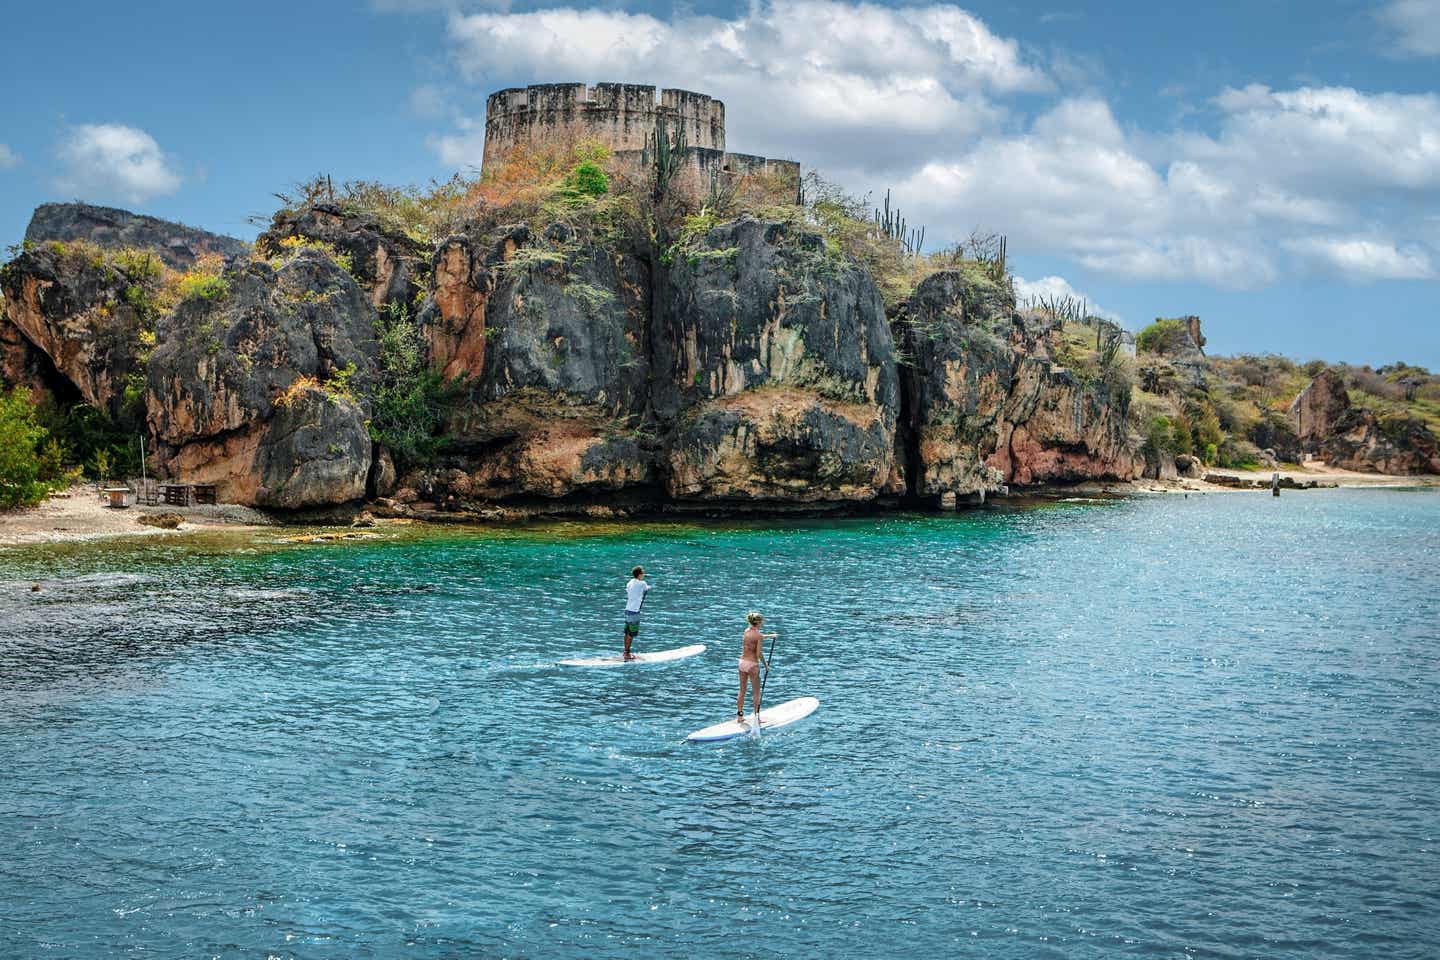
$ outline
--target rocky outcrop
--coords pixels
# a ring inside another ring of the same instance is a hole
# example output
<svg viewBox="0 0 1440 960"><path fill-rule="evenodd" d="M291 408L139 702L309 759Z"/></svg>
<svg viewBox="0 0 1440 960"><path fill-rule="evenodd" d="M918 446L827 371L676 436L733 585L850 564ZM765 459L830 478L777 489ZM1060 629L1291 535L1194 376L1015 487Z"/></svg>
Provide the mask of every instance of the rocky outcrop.
<svg viewBox="0 0 1440 960"><path fill-rule="evenodd" d="M478 241L455 236L442 244L434 259L434 286L420 317L432 369L463 383L465 396L447 423L448 443L444 466L424 478L406 477L403 483L432 487L432 494L471 501L523 497L560 498L583 493L610 492L653 483L653 461L642 426L646 414L649 363L645 340L650 303L649 266L627 249L579 243L566 226L557 223L535 236L525 227L503 228L495 236Z"/></svg>
<svg viewBox="0 0 1440 960"><path fill-rule="evenodd" d="M137 247L154 251L167 266L173 269L187 269L203 254L217 254L231 259L245 253L245 244L238 239L119 209L80 203L49 203L37 207L27 228L24 239L28 245L38 245L48 241L66 242L84 240L105 248Z"/></svg>
<svg viewBox="0 0 1440 960"><path fill-rule="evenodd" d="M1323 370L1295 397L1288 410L1296 433L1301 441L1313 444L1332 435L1352 409L1347 389L1342 377L1330 370Z"/></svg>
<svg viewBox="0 0 1440 960"><path fill-rule="evenodd" d="M1412 418L1388 418L1381 421L1368 411L1353 408L1336 426L1334 433L1319 443L1318 453L1330 466L1359 471L1401 475L1440 474L1440 456L1435 435L1420 421Z"/></svg>
<svg viewBox="0 0 1440 960"><path fill-rule="evenodd" d="M945 501L981 497L1012 483L1022 485L1106 477L1134 479L1143 469L1127 424L1129 388L1125 383L1085 382L1050 358L1055 321L1036 315L1021 316L1007 290L983 278L969 279L955 270L926 277L899 312L895 320L896 337L909 361L901 369L906 398L902 430L908 450L910 492L921 499Z"/></svg>
<svg viewBox="0 0 1440 960"><path fill-rule="evenodd" d="M9 321L4 294L0 290L0 386L21 385L27 389L34 403L53 403L59 395L74 394L74 389L64 377L60 375L43 351L33 345L15 325Z"/></svg>
<svg viewBox="0 0 1440 960"><path fill-rule="evenodd" d="M127 394L145 410L155 469L177 480L217 484L221 500L293 510L379 497L382 509L421 515L484 516L495 501L530 509L683 508L828 510L907 498L939 504L1016 485L1137 476L1141 468L1125 424L1129 388L1057 364L1055 321L1018 313L1009 287L946 273L929 278L892 319L869 272L799 225L746 218L662 244L585 221L483 228L475 222L422 258L414 242L330 204L280 213L249 256L232 261L217 282L204 265L185 278L152 272L138 295L124 267L132 252L96 259L93 246L37 247L5 269L5 321L0 321L0 372L9 380L54 387L113 411ZM422 468L371 440L369 417L387 424L408 410L440 411L444 448ZM113 236L166 243L161 225L145 236L132 224ZM374 397L378 385L424 391L402 395L401 406ZM170 244L171 262L182 265L200 248Z"/></svg>
<svg viewBox="0 0 1440 960"><path fill-rule="evenodd" d="M1151 449L1147 447L1143 452L1144 462L1141 475L1146 479L1166 481L1175 480L1181 475L1180 466L1176 457L1171 455L1169 451Z"/></svg>
<svg viewBox="0 0 1440 960"><path fill-rule="evenodd" d="M383 228L373 217L348 213L339 204L315 203L296 210L282 210L275 215L269 228L256 239L256 248L269 255L284 254L285 246L281 241L291 238L300 238L328 245L349 260L350 271L366 291L372 305L378 310L389 304L408 309L417 292L423 288L424 247L404 234Z"/></svg>
<svg viewBox="0 0 1440 960"><path fill-rule="evenodd" d="M1302 443L1291 418L1281 411L1265 408L1260 411L1260 419L1249 428L1248 435L1250 442L1263 451L1269 451L1277 461L1296 463L1300 461L1302 456Z"/></svg>
<svg viewBox="0 0 1440 960"><path fill-rule="evenodd" d="M430 292L419 317L430 368L438 371L445 380L474 378L483 371L486 345L485 306L496 282L498 269L529 237L529 229L522 225L506 231L485 251L477 248L476 242L465 236L454 236L444 241L431 259L432 279Z"/></svg>
<svg viewBox="0 0 1440 960"><path fill-rule="evenodd" d="M0 270L0 287L6 304L0 326L0 367L9 382L26 383L45 393L69 392L56 381L56 376L86 402L115 416L120 412L128 379L139 370L143 351L144 324L140 312L125 296L133 281L119 266L93 260L85 251L70 251L58 244L40 246L23 253Z"/></svg>
<svg viewBox="0 0 1440 960"><path fill-rule="evenodd" d="M676 250L657 297L653 351L655 371L654 411L668 438L663 449L667 493L680 500L774 500L806 503L871 501L895 482L894 433L899 401L892 342L879 293L868 273L852 261L826 251L822 238L781 223L744 219L716 227Z"/></svg>
<svg viewBox="0 0 1440 960"><path fill-rule="evenodd" d="M1172 372L1194 389L1203 389L1206 382L1207 368L1206 359L1203 349L1206 340L1201 331L1200 317L1192 315L1173 319L1158 319L1152 328L1161 331L1149 342L1150 356L1163 358L1163 364L1168 364L1169 370L1162 376ZM1153 371L1150 376L1157 376Z"/></svg>
<svg viewBox="0 0 1440 960"><path fill-rule="evenodd" d="M1129 383L1098 380L1087 382L1068 369L1027 358L1021 364L1018 388L1005 409L1005 421L1011 426L1009 438L988 461L1006 477L1009 484L1030 485L1106 478L1133 479L1140 475L1144 463L1136 454L1127 419L1130 395Z"/></svg>
<svg viewBox="0 0 1440 960"><path fill-rule="evenodd" d="M217 484L221 499L264 507L295 508L348 501L363 497L372 454L363 399L376 362L373 306L351 277L319 252L305 251L276 270L261 262L226 271L226 293L213 299L187 299L161 322L147 374L149 426L159 446L158 467L187 481Z"/></svg>
<svg viewBox="0 0 1440 960"><path fill-rule="evenodd" d="M1296 396L1288 411L1304 450L1318 455L1331 466L1364 472L1406 475L1440 472L1440 456L1435 435L1421 421L1406 417L1379 417L1370 411L1352 406L1343 377L1331 370L1323 370Z"/></svg>
<svg viewBox="0 0 1440 960"><path fill-rule="evenodd" d="M1175 469L1180 477L1191 479L1201 479L1205 478L1206 470L1202 460L1191 455L1181 454L1174 458Z"/></svg>

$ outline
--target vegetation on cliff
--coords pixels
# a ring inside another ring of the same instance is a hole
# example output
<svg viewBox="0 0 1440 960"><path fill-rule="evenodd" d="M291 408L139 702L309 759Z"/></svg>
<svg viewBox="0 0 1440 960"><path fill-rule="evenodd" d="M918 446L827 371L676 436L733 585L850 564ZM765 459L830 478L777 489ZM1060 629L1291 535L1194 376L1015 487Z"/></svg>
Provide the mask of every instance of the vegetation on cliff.
<svg viewBox="0 0 1440 960"><path fill-rule="evenodd" d="M601 144L579 143L516 150L480 175L411 188L317 178L294 189L253 245L218 254L203 236L168 261L148 250L61 239L29 244L0 273L8 318L0 323L0 373L33 391L35 483L78 467L96 478L137 472L140 434L149 437L159 470L219 485L241 502L288 508L390 496L457 509L494 500L573 499L620 492L678 503L848 504L902 499L951 504L1018 484L1169 475L1205 464L1244 466L1297 459L1318 447L1298 434L1291 403L1322 366L1269 357L1208 358L1197 317L1161 318L1134 337L1066 297L1017 304L1003 236L980 233L932 252L886 199L880 209L810 173L796 203L776 203L777 190L726 183L672 185L657 129L652 170L616 162ZM1344 383L1317 400L1349 440L1322 452L1375 469L1417 470L1436 463L1431 426L1440 420L1440 383L1425 370L1332 367Z"/></svg>
<svg viewBox="0 0 1440 960"><path fill-rule="evenodd" d="M1135 397L1149 445L1176 454L1193 454L1207 464L1228 467L1252 467L1299 462L1304 453L1291 408L1298 395L1321 373L1327 370L1342 381L1350 404L1372 415L1381 434L1419 437L1440 430L1440 378L1422 368L1400 363L1375 368L1316 360L1301 362L1277 355L1206 356L1193 338L1199 322L1193 318L1161 318L1137 334L1139 386Z"/></svg>
<svg viewBox="0 0 1440 960"><path fill-rule="evenodd" d="M50 484L42 480L41 445L46 439L48 433L36 420L34 406L24 388L18 386L7 392L0 392L0 508L30 505L40 502L50 490Z"/></svg>

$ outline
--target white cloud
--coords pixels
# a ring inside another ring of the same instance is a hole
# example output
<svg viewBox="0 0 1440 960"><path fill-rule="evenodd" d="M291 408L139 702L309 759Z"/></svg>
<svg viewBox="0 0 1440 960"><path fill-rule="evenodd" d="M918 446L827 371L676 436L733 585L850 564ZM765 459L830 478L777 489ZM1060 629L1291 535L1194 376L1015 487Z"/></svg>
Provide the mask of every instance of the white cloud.
<svg viewBox="0 0 1440 960"><path fill-rule="evenodd" d="M1260 84L1240 89L1226 89L1214 100L1224 116L1219 137L1192 136L1183 139L1181 149L1198 162L1223 167L1260 168L1268 179L1321 190L1349 184L1415 190L1440 188L1440 94L1367 94L1345 87L1304 87L1288 91L1274 91Z"/></svg>
<svg viewBox="0 0 1440 960"><path fill-rule="evenodd" d="M17 166L20 162L20 157L4 143L0 143L0 169L9 169Z"/></svg>
<svg viewBox="0 0 1440 960"><path fill-rule="evenodd" d="M1392 51L1402 56L1440 56L1440 0L1391 0L1377 14L1378 20L1392 31Z"/></svg>
<svg viewBox="0 0 1440 960"><path fill-rule="evenodd" d="M1219 124L1216 134L1145 135L1123 131L1103 101L1087 98L1064 99L1021 132L987 136L953 157L931 160L895 188L900 198L924 198L925 209L911 211L914 222L968 222L1009 233L1013 249L1065 255L1093 270L1130 278L1203 281L1233 288L1268 284L1296 264L1311 267L1322 260L1356 280L1429 275L1423 214L1440 203L1440 97L1432 95L1365 94L1346 88L1302 88L1285 92L1254 85L1217 96ZM1399 238L1388 244L1351 238L1369 234L1377 220ZM1322 239L1292 242L1297 226Z"/></svg>
<svg viewBox="0 0 1440 960"><path fill-rule="evenodd" d="M119 124L85 124L72 127L59 149L58 154L62 169L56 183L61 190L95 199L118 198L131 203L142 203L152 197L174 193L182 180L154 139L143 130Z"/></svg>
<svg viewBox="0 0 1440 960"><path fill-rule="evenodd" d="M464 117L458 117L455 131L448 134L430 136L426 143L437 155L443 164L468 171L478 170L482 162L485 130L483 122Z"/></svg>
<svg viewBox="0 0 1440 960"><path fill-rule="evenodd" d="M1440 236L1424 215L1440 208L1440 94L1365 93L1346 87L1302 86L1283 91L1260 85L1222 90L1209 104L1206 130L1143 131L1121 126L1105 99L1071 90L1025 121L1026 95L1054 93L1057 82L1084 90L1057 52L1044 70L1012 39L995 34L977 17L950 3L895 9L853 0L756 0L733 16L655 15L604 8L556 7L520 12L450 13L447 28L459 76L484 92L502 83L619 80L698 90L724 99L730 149L800 160L859 192L889 186L911 223L925 223L933 243L961 238L974 226L1005 232L1015 252L1066 257L1093 272L1132 279L1198 281L1233 288L1257 287L1323 264L1356 280L1421 275L1440 259ZM428 144L450 167L478 166L483 147L483 117L462 117Z"/></svg>
<svg viewBox="0 0 1440 960"><path fill-rule="evenodd" d="M1019 135L989 137L951 161L931 161L895 189L900 197L930 198L917 221L970 222L1008 233L1014 250L1061 253L1096 271L1133 278L1166 279L1198 278L1228 286L1250 286L1272 280L1275 268L1246 239L1234 237L1232 231L1201 229L1234 215L1213 209L1230 185L1207 182L1185 167L1173 182L1143 158L1101 100L1066 100L1036 119L1030 130Z"/></svg>
<svg viewBox="0 0 1440 960"><path fill-rule="evenodd" d="M432 84L422 84L411 91L409 98L410 109L418 116L429 118L440 117L446 115L448 103L453 96L452 92L440 86Z"/></svg>
<svg viewBox="0 0 1440 960"><path fill-rule="evenodd" d="M1400 249L1392 242L1372 239L1311 237L1283 242L1286 248L1314 262L1320 267L1338 270L1352 279L1364 281L1387 279L1427 279L1437 276L1429 254L1415 245Z"/></svg>
<svg viewBox="0 0 1440 960"><path fill-rule="evenodd" d="M896 151L894 137L905 136L908 150L937 150L998 123L1005 114L992 100L993 95L1047 89L1051 82L1041 70L1025 61L1016 41L996 36L977 18L956 6L944 4L898 9L840 0L762 0L731 18L679 14L669 19L605 9L554 8L522 13L483 13L450 16L448 27L461 73L474 83L491 76L597 81L619 79L704 91L727 102L727 145L745 152L813 158L842 155L857 168L894 171L910 164L912 155Z"/></svg>
<svg viewBox="0 0 1440 960"><path fill-rule="evenodd" d="M1033 302L1041 298L1046 300L1068 298L1085 302L1087 315L1102 317L1120 324L1121 316L1102 307L1086 294L1075 289L1065 278L1050 274L1034 281L1030 281L1019 275L1013 275L1013 281L1018 302Z"/></svg>

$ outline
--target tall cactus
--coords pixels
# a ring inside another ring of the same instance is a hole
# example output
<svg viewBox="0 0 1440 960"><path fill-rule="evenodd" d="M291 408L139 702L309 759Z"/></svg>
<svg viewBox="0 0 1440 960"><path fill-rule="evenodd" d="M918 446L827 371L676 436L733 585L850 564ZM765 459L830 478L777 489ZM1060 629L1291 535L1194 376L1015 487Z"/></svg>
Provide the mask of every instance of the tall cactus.
<svg viewBox="0 0 1440 960"><path fill-rule="evenodd" d="M924 238L924 226L917 229L907 229L906 222L897 207L892 211L890 193L888 188L881 208L877 208L874 213L876 235L899 243L907 255L918 256L923 246Z"/></svg>
<svg viewBox="0 0 1440 960"><path fill-rule="evenodd" d="M990 279L997 284L1003 283L1006 278L1007 238L1002 234L998 240L994 257L986 262Z"/></svg>
<svg viewBox="0 0 1440 960"><path fill-rule="evenodd" d="M657 202L665 195L673 178L680 168L684 154L688 146L683 122L678 124L672 134L667 134L665 117L658 115L654 132L648 137L647 149L651 156L654 179L654 197Z"/></svg>

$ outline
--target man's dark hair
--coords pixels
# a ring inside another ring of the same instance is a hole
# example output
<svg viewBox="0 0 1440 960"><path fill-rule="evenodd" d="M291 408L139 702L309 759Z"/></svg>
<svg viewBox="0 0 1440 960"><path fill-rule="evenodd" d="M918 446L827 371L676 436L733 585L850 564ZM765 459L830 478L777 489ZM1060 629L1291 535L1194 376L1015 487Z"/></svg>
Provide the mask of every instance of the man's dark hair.
<svg viewBox="0 0 1440 960"><path fill-rule="evenodd" d="M632 570L632 577L638 579L642 577L644 572L643 567L636 565Z"/></svg>

